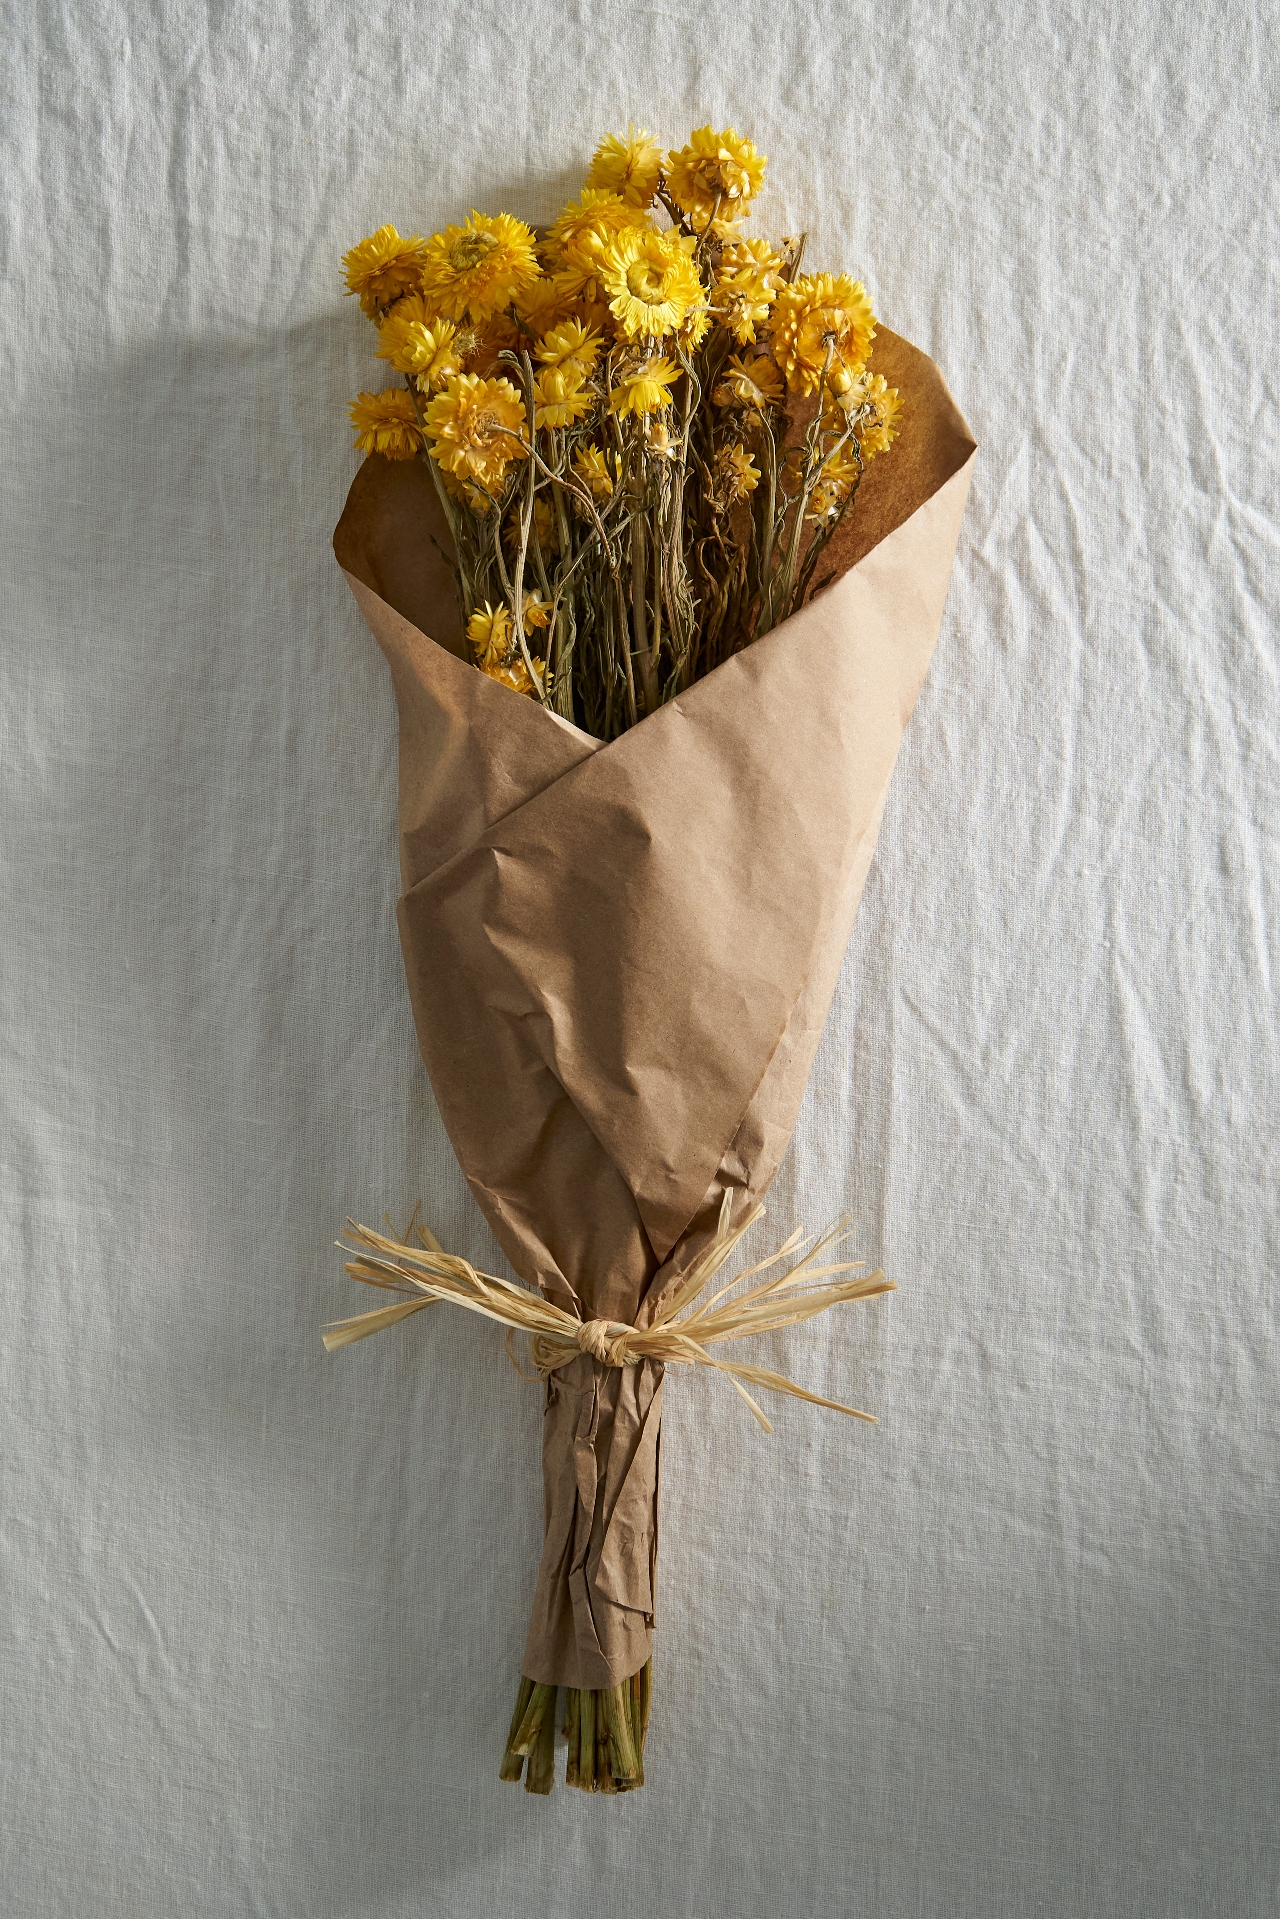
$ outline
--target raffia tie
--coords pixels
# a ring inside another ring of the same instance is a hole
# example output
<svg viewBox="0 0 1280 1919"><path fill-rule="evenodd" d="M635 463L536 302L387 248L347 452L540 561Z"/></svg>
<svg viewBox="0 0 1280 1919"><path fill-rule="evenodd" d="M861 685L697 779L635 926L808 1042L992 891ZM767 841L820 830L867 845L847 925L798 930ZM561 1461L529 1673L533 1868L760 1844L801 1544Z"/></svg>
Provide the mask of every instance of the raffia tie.
<svg viewBox="0 0 1280 1919"><path fill-rule="evenodd" d="M600 1320L591 1320L579 1325L576 1336L578 1348L605 1366L618 1368L639 1364L639 1356L627 1349L627 1338L634 1329L617 1323ZM562 1358L557 1364L566 1363Z"/></svg>
<svg viewBox="0 0 1280 1919"><path fill-rule="evenodd" d="M328 1351L353 1343L439 1301L446 1301L508 1327L508 1343L515 1332L529 1334L538 1376L546 1376L585 1354L607 1367L624 1368L645 1360L710 1366L726 1375L766 1432L773 1427L746 1387L747 1383L871 1421L873 1416L810 1392L770 1369L715 1358L707 1349L713 1344L796 1325L839 1304L876 1297L894 1288L881 1272L865 1274L863 1261L815 1264L827 1248L844 1236L843 1223L811 1244L799 1228L776 1252L741 1273L706 1301L699 1297L765 1209L754 1205L737 1226L731 1225L732 1193L725 1193L717 1233L684 1273L671 1280L643 1328L575 1315L527 1287L477 1271L467 1261L446 1252L428 1229L413 1220L404 1240L349 1222L346 1273L359 1281L406 1295L393 1304L327 1327L322 1336ZM795 1260L782 1274L728 1297L741 1284L794 1256ZM420 1244L409 1243L415 1227Z"/></svg>

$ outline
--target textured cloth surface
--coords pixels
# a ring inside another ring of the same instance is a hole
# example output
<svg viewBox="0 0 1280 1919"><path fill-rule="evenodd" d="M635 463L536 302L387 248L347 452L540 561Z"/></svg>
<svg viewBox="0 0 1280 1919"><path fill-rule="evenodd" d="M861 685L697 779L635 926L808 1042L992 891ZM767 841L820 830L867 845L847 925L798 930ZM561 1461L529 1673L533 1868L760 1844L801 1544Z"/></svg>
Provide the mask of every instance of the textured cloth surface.
<svg viewBox="0 0 1280 1919"><path fill-rule="evenodd" d="M22 1915L443 1919L587 1909L642 1915L1270 1915L1277 1907L1276 1458L1277 840L1275 37L1248 9L904 6L499 7L9 4L2 37L4 462L3 943L3 1906ZM330 1359L317 1328L361 1307L331 1245L344 1217L423 1209L444 1242L483 1264L497 1258L445 1140L416 1050L395 927L395 726L389 679L328 548L352 471L343 403L381 380L368 328L335 279L341 250L385 219L424 232L478 204L544 219L577 187L595 134L634 115L668 138L733 119L772 157L760 231L810 230L811 264L863 273L884 319L942 365L981 449L943 634L904 748L853 942L766 1233L850 1211L860 1249L901 1283L891 1299L761 1343L760 1359L882 1415L875 1430L785 1402L769 1441L722 1381L673 1374L666 1397L656 1694L643 1793L533 1799L496 1781L540 1546L539 1394L516 1379L491 1328L443 1309Z"/></svg>

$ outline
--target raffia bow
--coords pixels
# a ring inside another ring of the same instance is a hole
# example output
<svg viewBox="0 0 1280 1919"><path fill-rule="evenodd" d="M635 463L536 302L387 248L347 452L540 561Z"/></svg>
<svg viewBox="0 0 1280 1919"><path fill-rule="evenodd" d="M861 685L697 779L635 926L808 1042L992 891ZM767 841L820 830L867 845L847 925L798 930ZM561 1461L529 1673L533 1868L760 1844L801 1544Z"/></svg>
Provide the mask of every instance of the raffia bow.
<svg viewBox="0 0 1280 1919"><path fill-rule="evenodd" d="M808 1241L800 1228L775 1252L742 1272L701 1305L700 1295L765 1209L756 1204L736 1227L730 1224L732 1193L725 1193L716 1236L674 1285L646 1326L577 1317L524 1286L480 1272L462 1258L446 1253L429 1230L413 1221L421 1246L348 1222L348 1234L355 1247L338 1242L344 1252L355 1252L344 1268L353 1279L409 1295L396 1304L361 1314L327 1328L322 1336L327 1351L351 1344L441 1300L491 1319L531 1338L534 1363L540 1376L554 1372L585 1352L607 1367L631 1366L645 1359L710 1366L726 1375L766 1432L774 1430L744 1382L873 1422L874 1416L810 1392L770 1369L715 1358L706 1350L712 1344L793 1326L840 1304L876 1297L894 1288L881 1271L863 1274L864 1261L814 1264L822 1252L845 1236L843 1222L821 1237L782 1274L727 1300L734 1288L799 1253Z"/></svg>

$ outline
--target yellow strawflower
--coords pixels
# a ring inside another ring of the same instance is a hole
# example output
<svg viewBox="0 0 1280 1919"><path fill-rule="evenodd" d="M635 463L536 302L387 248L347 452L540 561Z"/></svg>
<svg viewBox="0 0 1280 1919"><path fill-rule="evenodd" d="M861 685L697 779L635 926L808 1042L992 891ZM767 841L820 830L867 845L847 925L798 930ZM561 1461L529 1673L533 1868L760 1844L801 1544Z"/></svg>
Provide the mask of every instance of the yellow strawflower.
<svg viewBox="0 0 1280 1919"><path fill-rule="evenodd" d="M467 624L467 637L476 656L476 663L486 669L505 661L511 650L513 627L510 613L504 605L495 609L486 601L483 608L473 612Z"/></svg>
<svg viewBox="0 0 1280 1919"><path fill-rule="evenodd" d="M488 676L519 694L533 694L537 690L524 659L514 640L511 614L504 605L494 610L486 600L483 608L472 613L467 626L467 636L476 655L476 665ZM540 658L532 662L540 678L545 672L545 664ZM526 631L529 623L529 606L525 601Z"/></svg>
<svg viewBox="0 0 1280 1919"><path fill-rule="evenodd" d="M577 449L573 464L577 473L587 486L595 499L603 502L610 498L614 489L616 473L616 461L613 456L594 444L587 444Z"/></svg>
<svg viewBox="0 0 1280 1919"><path fill-rule="evenodd" d="M858 429L859 442L864 462L889 449L899 431L898 423L904 404L897 390L888 387L883 376L873 375L867 382L866 402L874 408L873 414Z"/></svg>
<svg viewBox="0 0 1280 1919"><path fill-rule="evenodd" d="M721 384L712 393L713 404L723 407L740 407L762 413L782 403L784 396L782 378L776 365L769 357L761 356L749 361L736 354L726 363Z"/></svg>
<svg viewBox="0 0 1280 1919"><path fill-rule="evenodd" d="M875 332L875 316L864 286L847 275L820 274L803 278L780 288L774 311L772 350L791 390L810 394L818 385L830 350L831 368L828 379L833 392L856 377L865 364Z"/></svg>
<svg viewBox="0 0 1280 1919"><path fill-rule="evenodd" d="M601 257L612 240L622 231L647 229L648 223L643 210L627 203L616 193L588 187L583 190L579 201L567 205L549 230L547 245L547 264L552 271L568 270L587 277L594 275Z"/></svg>
<svg viewBox="0 0 1280 1919"><path fill-rule="evenodd" d="M677 331L680 342L688 354L701 345L712 324L712 315L705 303L691 308L685 320Z"/></svg>
<svg viewBox="0 0 1280 1919"><path fill-rule="evenodd" d="M846 445L831 453L824 462L820 475L820 484L832 486L845 493L854 485L859 475L859 466L850 448Z"/></svg>
<svg viewBox="0 0 1280 1919"><path fill-rule="evenodd" d="M643 428L645 442L650 454L658 459L671 460L676 458L679 451L679 443L672 436L665 422L652 414L645 415Z"/></svg>
<svg viewBox="0 0 1280 1919"><path fill-rule="evenodd" d="M552 615L551 605L543 599L541 591L536 589L523 595L522 601L523 625L526 636L536 629L545 628L550 622Z"/></svg>
<svg viewBox="0 0 1280 1919"><path fill-rule="evenodd" d="M534 382L535 413L534 418L535 427L562 427L574 424L593 408L593 395L584 386L583 369L573 361L564 364L547 366L540 371Z"/></svg>
<svg viewBox="0 0 1280 1919"><path fill-rule="evenodd" d="M601 336L598 330L592 329L579 319L568 319L547 331L535 355L538 361L549 367L576 366L585 378L595 370L601 343Z"/></svg>
<svg viewBox="0 0 1280 1919"><path fill-rule="evenodd" d="M831 518L839 511L847 495L831 484L821 483L812 492L806 519L816 523L821 523Z"/></svg>
<svg viewBox="0 0 1280 1919"><path fill-rule="evenodd" d="M440 319L429 325L416 318L402 317L400 310L409 303L402 301L381 326L377 354L390 362L394 369L413 378L421 391L440 391L455 374L463 371L463 362L456 349L457 328L451 321Z"/></svg>
<svg viewBox="0 0 1280 1919"><path fill-rule="evenodd" d="M661 176L662 152L645 128L638 132L630 125L627 135L605 134L599 143L586 179L587 188L601 189L618 196L629 205L642 208L651 205Z"/></svg>
<svg viewBox="0 0 1280 1919"><path fill-rule="evenodd" d="M403 238L392 224L386 224L344 254L342 264L347 293L357 295L366 316L376 320L397 299L420 286L428 243L419 236Z"/></svg>
<svg viewBox="0 0 1280 1919"><path fill-rule="evenodd" d="M523 655L518 655L508 664L481 668L488 676L518 694L533 696L537 693L538 688L528 671ZM540 678L545 675L545 662L540 658L534 657L533 665Z"/></svg>
<svg viewBox="0 0 1280 1919"><path fill-rule="evenodd" d="M574 314L576 303L575 295L560 276L544 272L540 277L516 296L515 309L526 331L540 336Z"/></svg>
<svg viewBox="0 0 1280 1919"><path fill-rule="evenodd" d="M811 495L807 518L816 522L821 522L834 516L844 504L859 477L860 471L857 460L849 446L844 446L828 456L821 469L818 484Z"/></svg>
<svg viewBox="0 0 1280 1919"><path fill-rule="evenodd" d="M703 300L703 289L690 254L694 244L691 236L683 239L673 231L660 233L651 227L620 232L602 256L600 278L620 331L627 339L656 338L674 332Z"/></svg>
<svg viewBox="0 0 1280 1919"><path fill-rule="evenodd" d="M418 291L412 291L399 297L387 308L381 326L393 317L403 320L415 320L429 326L435 322L439 316L437 308Z"/></svg>
<svg viewBox="0 0 1280 1919"><path fill-rule="evenodd" d="M686 147L668 156L667 178L670 197L683 210L695 231L703 232L720 206L715 222L717 231L729 229L732 222L749 214L749 201L759 192L767 163L750 141L739 137L731 126L718 134L709 126L692 133Z"/></svg>
<svg viewBox="0 0 1280 1919"><path fill-rule="evenodd" d="M425 425L432 455L443 468L490 491L501 481L507 467L524 454L518 436L526 420L525 406L511 383L504 378L486 379L474 374L455 375L444 392L432 399L425 413Z"/></svg>
<svg viewBox="0 0 1280 1919"><path fill-rule="evenodd" d="M423 435L417 419L411 395L402 388L391 388L380 394L361 392L349 408L357 449L367 455L376 453L395 460L412 458L423 446Z"/></svg>
<svg viewBox="0 0 1280 1919"><path fill-rule="evenodd" d="M781 282L782 259L762 240L743 239L724 247L716 272L713 302L716 318L731 331L740 344L750 344L757 338L757 329L766 325Z"/></svg>
<svg viewBox="0 0 1280 1919"><path fill-rule="evenodd" d="M536 279L541 270L536 259L532 229L506 213L490 217L473 211L463 226L450 225L427 241L421 279L423 290L447 318L482 322L499 312Z"/></svg>
<svg viewBox="0 0 1280 1919"><path fill-rule="evenodd" d="M671 396L667 389L680 377L680 368L664 356L648 356L631 370L623 374L614 389L611 400L611 409L623 417L629 412L639 415L671 405Z"/></svg>
<svg viewBox="0 0 1280 1919"><path fill-rule="evenodd" d="M721 448L716 460L716 476L721 496L726 503L733 504L746 498L758 485L761 475L742 445L734 444Z"/></svg>

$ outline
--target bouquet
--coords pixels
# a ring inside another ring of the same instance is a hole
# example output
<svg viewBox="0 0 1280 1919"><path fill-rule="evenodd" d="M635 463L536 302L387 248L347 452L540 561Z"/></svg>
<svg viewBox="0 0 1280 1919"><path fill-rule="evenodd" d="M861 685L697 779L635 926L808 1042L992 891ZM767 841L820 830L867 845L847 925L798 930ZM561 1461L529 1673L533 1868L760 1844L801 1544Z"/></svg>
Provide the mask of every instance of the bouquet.
<svg viewBox="0 0 1280 1919"><path fill-rule="evenodd" d="M897 749L936 639L971 470L973 441L932 362L877 323L864 287L844 273L803 273L804 241L746 235L766 164L748 139L706 128L666 154L642 131L602 140L580 195L547 230L479 212L425 240L385 226L347 253L344 272L401 384L361 394L350 410L364 461L335 534L335 551L392 672L400 718L401 939L421 1050L459 1163L520 1283L476 1271L415 1222L403 1238L352 1225L347 1272L398 1297L326 1332L334 1348L445 1300L503 1326L516 1367L544 1383L545 1547L501 1776L549 1792L556 1726L564 1724L569 1784L615 1792L641 1785L652 1681L662 1392L669 1363L716 1368L770 1431L755 1390L855 1412L719 1348L889 1289L884 1276L838 1256L841 1230L809 1242L801 1233L722 1284L786 1150L872 854Z"/></svg>

